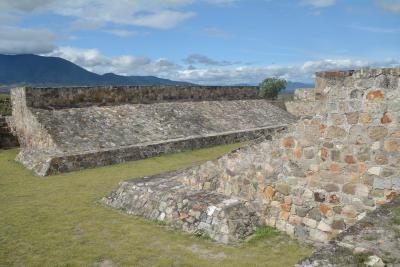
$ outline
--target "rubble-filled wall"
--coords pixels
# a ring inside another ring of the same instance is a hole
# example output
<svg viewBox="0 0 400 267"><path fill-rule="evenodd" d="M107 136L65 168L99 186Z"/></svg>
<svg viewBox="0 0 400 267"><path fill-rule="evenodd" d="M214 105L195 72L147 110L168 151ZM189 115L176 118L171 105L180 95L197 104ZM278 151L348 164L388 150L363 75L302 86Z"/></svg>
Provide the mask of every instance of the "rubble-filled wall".
<svg viewBox="0 0 400 267"><path fill-rule="evenodd" d="M40 175L45 175L78 170L150 157L162 154L242 141L269 136L274 129L293 123L295 118L283 110L257 97L255 87L166 87L107 87L79 88L14 88L11 92L13 110L12 125L19 137L23 149L16 159Z"/></svg>
<svg viewBox="0 0 400 267"><path fill-rule="evenodd" d="M240 236L244 237L253 231L257 225L264 224L276 227L299 239L320 242L326 242L365 216L370 211L395 197L400 186L400 69L366 69L364 70L317 73L315 95L319 105L312 116L305 117L296 123L286 131L275 135L273 141L266 141L249 146L202 165L185 170L164 180L177 180L187 186L185 192L191 191L203 195L205 201L209 192L223 196L230 201L251 207L252 214L256 213L260 220L241 221L241 217L248 218L250 214L226 212L226 218L220 217L216 220L193 216L193 207L198 200L186 198L186 204L172 199L165 206L153 198L151 207L136 203L137 195L141 195L144 202L147 198L138 192L136 181L126 182L109 196L105 201L112 206L126 210L130 213L151 217L151 214L167 214L168 216L154 217L175 224L182 225L183 229L202 230L218 241L227 242ZM201 205L199 216L223 204ZM141 184L141 190L146 190L146 184ZM221 231L226 234L221 238ZM181 209L186 206L188 210Z"/></svg>

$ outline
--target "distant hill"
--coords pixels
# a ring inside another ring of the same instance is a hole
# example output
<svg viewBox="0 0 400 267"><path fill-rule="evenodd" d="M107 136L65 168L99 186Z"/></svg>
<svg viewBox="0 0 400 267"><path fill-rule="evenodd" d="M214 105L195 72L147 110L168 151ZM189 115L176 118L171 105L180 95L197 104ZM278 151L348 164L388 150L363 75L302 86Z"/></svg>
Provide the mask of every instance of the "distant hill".
<svg viewBox="0 0 400 267"><path fill-rule="evenodd" d="M293 94L295 89L302 88L314 88L314 84L308 83L294 82L288 81L287 84L286 88L279 93L282 94ZM258 84L252 84L245 83L241 84L234 84L237 86L258 86Z"/></svg>
<svg viewBox="0 0 400 267"><path fill-rule="evenodd" d="M281 90L281 94L290 94L294 93L294 90L300 88L314 88L314 84L308 83L294 82L288 81L287 86L282 92Z"/></svg>
<svg viewBox="0 0 400 267"><path fill-rule="evenodd" d="M23 55L0 55L0 91L6 91L7 85L24 85L47 86L73 86L96 85L187 85L191 83L174 81L151 76L122 76L111 73L100 75L86 70L71 62L61 58L55 57L47 57L28 54Z"/></svg>

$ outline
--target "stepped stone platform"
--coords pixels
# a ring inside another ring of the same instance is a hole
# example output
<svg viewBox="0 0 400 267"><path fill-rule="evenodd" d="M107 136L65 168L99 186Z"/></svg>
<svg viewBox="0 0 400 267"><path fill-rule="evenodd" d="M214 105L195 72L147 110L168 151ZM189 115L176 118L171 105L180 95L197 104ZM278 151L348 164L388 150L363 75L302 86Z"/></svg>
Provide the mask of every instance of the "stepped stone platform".
<svg viewBox="0 0 400 267"><path fill-rule="evenodd" d="M39 175L46 175L83 169L145 158L161 154L242 141L268 136L277 128L283 127L294 122L294 117L285 111L257 97L257 88L253 87L138 87L54 88L14 88L11 92L13 108L13 124L23 148L17 159L30 169L34 170Z"/></svg>
<svg viewBox="0 0 400 267"><path fill-rule="evenodd" d="M259 225L273 226L299 240L321 246L330 242L359 222L376 216L375 210L383 205L396 199L400 188L400 68L392 69L367 69L316 73L316 88L303 96L299 95L303 104L316 103L317 108L297 121L280 131L276 130L269 138L246 146L212 161L174 173L147 178L145 183L141 180L134 180L124 183L104 199L105 203L133 214L163 221L173 225L180 225L183 230L194 232L200 228L217 241L225 243L245 238ZM239 211L218 213L218 217L217 226L213 225L214 219L202 214L207 210L213 210L224 202L235 201L239 207L246 206L249 213ZM374 243L360 241L364 252L378 253ZM197 204L204 207L197 217L187 220L186 214L193 213ZM398 245L398 228L385 232L397 236L387 241L394 245ZM398 262L399 256L395 250L390 261L383 258L384 263ZM211 223L201 226L202 218ZM165 208L164 195L168 200ZM386 233L376 229L377 234ZM381 226L388 224L386 219ZM225 220L227 224L218 223ZM375 225L378 220L372 219Z"/></svg>

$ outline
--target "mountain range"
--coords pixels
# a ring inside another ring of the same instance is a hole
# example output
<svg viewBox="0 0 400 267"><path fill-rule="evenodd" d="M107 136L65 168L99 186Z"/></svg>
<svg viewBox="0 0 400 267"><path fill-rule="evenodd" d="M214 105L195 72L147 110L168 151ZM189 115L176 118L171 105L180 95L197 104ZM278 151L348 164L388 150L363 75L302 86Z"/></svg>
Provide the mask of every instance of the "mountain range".
<svg viewBox="0 0 400 267"><path fill-rule="evenodd" d="M123 76L112 73L100 75L89 71L67 60L57 57L49 57L30 54L23 54L21 55L0 55L0 93L8 92L10 87L20 85L43 86L80 86L103 85L190 85L191 83L159 78L154 76ZM313 87L312 85L300 83L288 82L288 86L283 93L291 93L295 88L306 87Z"/></svg>

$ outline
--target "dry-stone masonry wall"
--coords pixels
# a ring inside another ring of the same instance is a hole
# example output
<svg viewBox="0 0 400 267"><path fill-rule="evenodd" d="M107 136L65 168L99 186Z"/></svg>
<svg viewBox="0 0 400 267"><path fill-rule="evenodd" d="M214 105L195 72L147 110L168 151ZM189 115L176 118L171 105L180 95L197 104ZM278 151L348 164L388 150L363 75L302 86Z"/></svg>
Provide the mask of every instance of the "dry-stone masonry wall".
<svg viewBox="0 0 400 267"><path fill-rule="evenodd" d="M293 123L296 119L285 111L258 98L256 87L197 87L109 87L77 88L14 88L11 92L13 108L13 125L24 148L16 158L39 175L46 175L77 170L149 157L161 154L247 140L270 135L274 129ZM235 100L242 97L246 100Z"/></svg>
<svg viewBox="0 0 400 267"><path fill-rule="evenodd" d="M12 132L11 128L8 122L8 118L4 116L0 115L0 149L3 148L12 148L20 146L17 139Z"/></svg>
<svg viewBox="0 0 400 267"><path fill-rule="evenodd" d="M146 183L134 181L125 182L104 200L108 204L148 218L155 218L174 224L178 224L190 232L202 231L219 241L224 242L246 237L260 224L271 225L301 240L324 243L332 239L382 204L395 198L400 187L400 69L364 69L355 71L324 72L317 73L314 97L318 107L308 117L304 117L292 125L288 130L275 133L273 140L268 140L240 149L213 161L173 174L167 174L153 178L147 178ZM246 206L248 213L238 212L224 212L219 214L217 219L201 215L205 212L224 211L224 201L234 202L236 206ZM166 191L169 196L176 194L180 197L163 197ZM189 216L200 209L199 216ZM157 181L157 188L150 186L153 181ZM180 198L182 191L191 193ZM213 200L208 201L208 194L213 195ZM175 185L179 185L180 189L175 191ZM153 192L148 196L142 192ZM154 199L153 195L161 196Z"/></svg>

